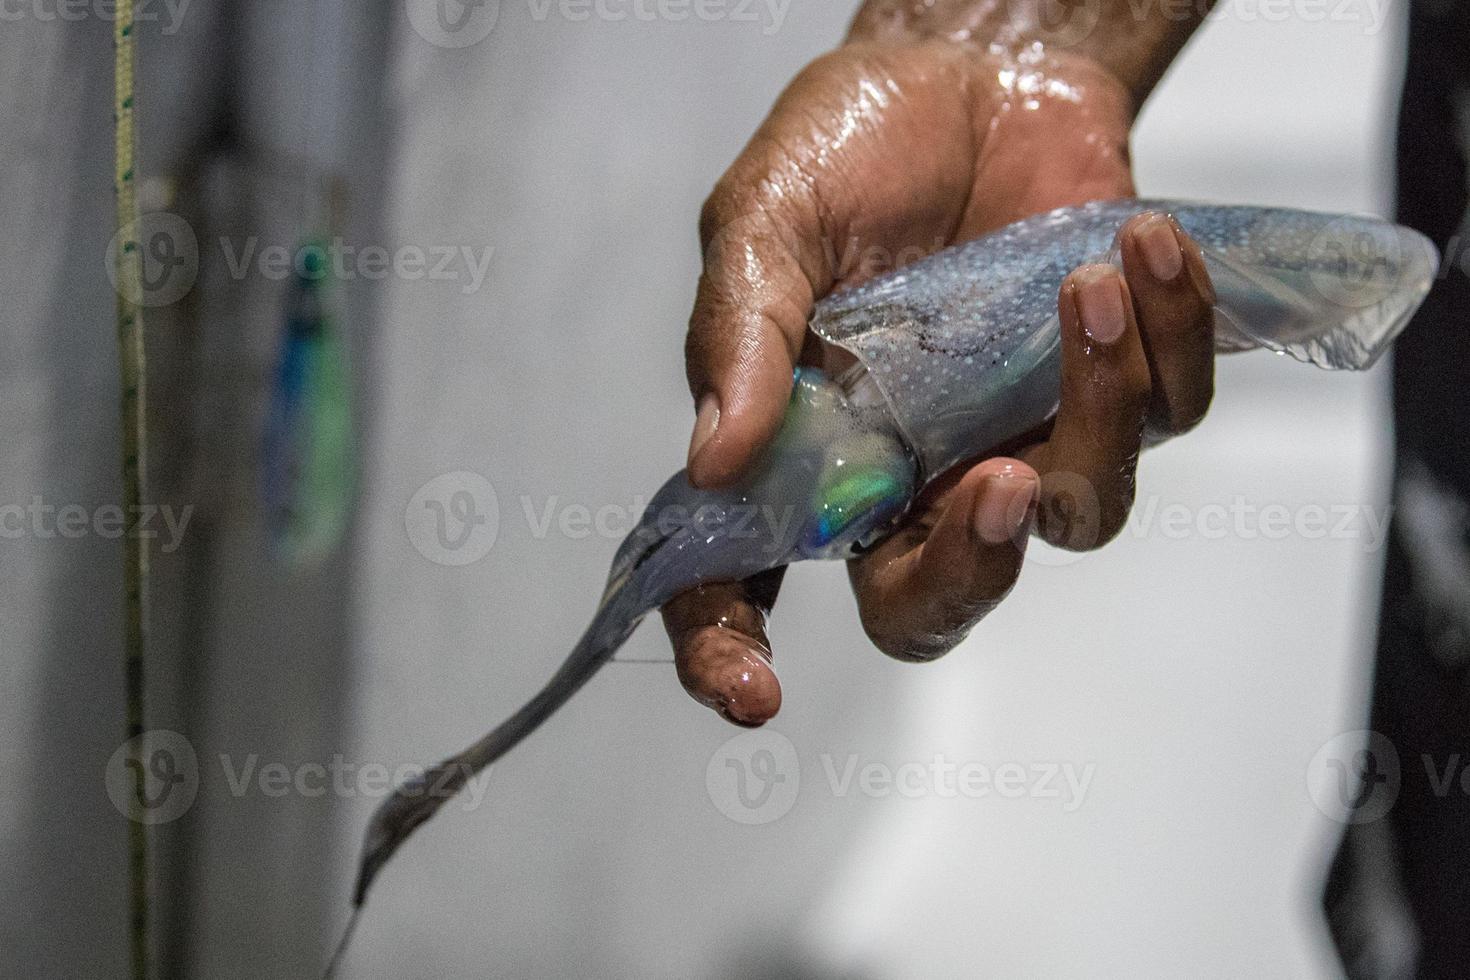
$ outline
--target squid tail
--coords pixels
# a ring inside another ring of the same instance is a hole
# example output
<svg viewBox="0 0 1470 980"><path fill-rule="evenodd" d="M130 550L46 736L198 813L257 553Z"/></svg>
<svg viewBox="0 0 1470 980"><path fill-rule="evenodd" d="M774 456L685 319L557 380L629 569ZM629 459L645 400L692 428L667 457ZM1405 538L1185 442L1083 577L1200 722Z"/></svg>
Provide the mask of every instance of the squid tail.
<svg viewBox="0 0 1470 980"><path fill-rule="evenodd" d="M682 472L670 479L651 502L638 527L622 543L613 562L604 594L591 624L550 680L514 714L472 745L399 785L374 813L365 832L352 898L353 912L324 977L331 977L345 950L373 882L397 849L475 776L514 748L576 694L617 652L649 612L709 575L726 579L743 577L782 562L751 563L741 557L740 541L721 530L718 518L702 524L677 523L668 527L658 518L671 506L693 513L702 505L729 505L730 500L716 493L693 490ZM711 543L722 537L737 548L710 548ZM736 564L723 566L712 556L729 555Z"/></svg>
<svg viewBox="0 0 1470 980"><path fill-rule="evenodd" d="M640 623L647 610L630 613L627 592L621 592L602 606L593 622L551 679L520 709L472 745L401 784L376 810L366 831L352 901L361 907L378 872L403 842L475 776L511 750L569 700L607 663Z"/></svg>
<svg viewBox="0 0 1470 980"><path fill-rule="evenodd" d="M331 978L345 953L369 891L378 874L400 846L445 803L459 793L471 779L516 746L580 690L615 653L638 626L648 609L638 609L634 590L624 586L611 590L588 629L549 681L514 714L472 745L401 784L375 811L365 832L353 893L351 915L323 977Z"/></svg>

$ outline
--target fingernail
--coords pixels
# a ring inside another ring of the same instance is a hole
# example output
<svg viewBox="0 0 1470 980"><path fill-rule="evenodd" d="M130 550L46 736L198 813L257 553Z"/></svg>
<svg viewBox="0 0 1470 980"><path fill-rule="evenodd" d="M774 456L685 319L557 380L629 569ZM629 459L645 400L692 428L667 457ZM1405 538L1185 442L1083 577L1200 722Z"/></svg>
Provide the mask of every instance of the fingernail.
<svg viewBox="0 0 1470 980"><path fill-rule="evenodd" d="M1036 501L1039 497L1039 483L1030 473L1004 472L987 477L982 483L973 518L976 533L988 544L995 545L1017 540L1023 530L1028 528L1034 518Z"/></svg>
<svg viewBox="0 0 1470 980"><path fill-rule="evenodd" d="M1170 223L1164 216L1155 214L1145 219L1137 229L1136 240L1148 268L1153 277L1160 282L1172 282L1183 269L1183 256L1179 242Z"/></svg>
<svg viewBox="0 0 1470 980"><path fill-rule="evenodd" d="M720 405L718 397L714 392L708 392L701 398L688 452L687 466L692 468L700 452L715 434L720 420Z"/></svg>
<svg viewBox="0 0 1470 980"><path fill-rule="evenodd" d="M1104 344L1115 342L1124 334L1126 324L1122 290L1116 271L1108 265L1090 265L1077 270L1075 296L1083 329L1091 339Z"/></svg>

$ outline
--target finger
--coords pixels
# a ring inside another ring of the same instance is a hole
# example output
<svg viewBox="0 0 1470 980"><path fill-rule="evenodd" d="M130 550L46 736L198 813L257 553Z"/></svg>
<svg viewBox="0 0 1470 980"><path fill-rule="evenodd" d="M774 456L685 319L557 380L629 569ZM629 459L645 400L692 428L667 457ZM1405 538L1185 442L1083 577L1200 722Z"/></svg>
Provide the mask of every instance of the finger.
<svg viewBox="0 0 1470 980"><path fill-rule="evenodd" d="M1151 389L1149 368L1135 320L1131 295L1119 271L1110 265L1086 265L1074 271L1063 282L1059 297L1062 355L1060 407L1049 439L1025 456L1041 472L1041 497L1037 523L1038 531L1051 544L1073 550L1086 550L1106 544L1122 527L1134 498L1136 466Z"/></svg>
<svg viewBox="0 0 1470 980"><path fill-rule="evenodd" d="M705 260L686 342L686 369L698 412L689 447L688 477L699 488L723 487L737 480L778 429L790 394L793 370L805 339L807 321L818 287L825 291L830 283L816 281L817 265L802 260L803 243L821 240L820 224L814 208L802 199L786 197L778 205L762 199L762 192L742 189L763 184L743 176L724 180L706 204L700 221ZM742 173L750 168L739 162L731 172Z"/></svg>
<svg viewBox="0 0 1470 980"><path fill-rule="evenodd" d="M876 646L893 657L908 660L932 660L953 648L1008 593L1017 578L1035 514L1040 482L1033 468L1017 460L996 457L972 467L944 499L936 521L930 527L921 522L910 525L849 566L864 626Z"/></svg>
<svg viewBox="0 0 1470 980"><path fill-rule="evenodd" d="M778 712L782 692L772 665L772 654L766 631L766 620L785 571L781 567L739 583L719 583L702 586L679 595L663 607L664 624L675 650L677 675L689 695L736 724L749 727L761 726Z"/></svg>
<svg viewBox="0 0 1470 980"><path fill-rule="evenodd" d="M1162 439L1188 431L1204 417L1212 400L1214 385L1214 292L1197 245L1168 216L1154 211L1133 218L1123 229L1120 238L1124 268L1152 378L1152 392L1146 422L1151 439Z"/></svg>

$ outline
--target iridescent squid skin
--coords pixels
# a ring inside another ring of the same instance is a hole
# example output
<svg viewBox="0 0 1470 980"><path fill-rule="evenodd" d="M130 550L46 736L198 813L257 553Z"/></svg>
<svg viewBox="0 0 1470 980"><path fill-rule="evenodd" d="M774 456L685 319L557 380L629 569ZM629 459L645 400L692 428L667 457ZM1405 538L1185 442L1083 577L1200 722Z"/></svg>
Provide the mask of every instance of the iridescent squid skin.
<svg viewBox="0 0 1470 980"><path fill-rule="evenodd" d="M890 466L860 468L850 473L835 473L820 486L812 502L814 521L803 541L802 553L808 557L821 557L828 548L841 545L844 537L856 528L859 535L883 527L906 508L914 481L913 473L898 473Z"/></svg>
<svg viewBox="0 0 1470 980"><path fill-rule="evenodd" d="M1379 220L1289 210L1127 199L1066 208L1031 218L822 300L810 324L822 339L852 352L861 364L838 379L806 367L797 372L783 428L742 485L723 491L696 490L681 471L666 483L618 551L593 622L545 687L500 727L400 789L379 808L367 831L353 903L360 906L375 875L397 846L472 776L520 742L606 664L646 614L686 590L708 582L736 580L798 560L850 558L890 530L930 479L1046 421L1058 407L1061 350L1055 298L1065 274L1085 261L1119 261L1113 238L1128 217L1146 210L1169 212L1201 247L1216 291L1216 346L1222 352L1262 347L1331 369L1365 369L1389 346L1427 294L1439 260L1432 245L1420 234Z"/></svg>

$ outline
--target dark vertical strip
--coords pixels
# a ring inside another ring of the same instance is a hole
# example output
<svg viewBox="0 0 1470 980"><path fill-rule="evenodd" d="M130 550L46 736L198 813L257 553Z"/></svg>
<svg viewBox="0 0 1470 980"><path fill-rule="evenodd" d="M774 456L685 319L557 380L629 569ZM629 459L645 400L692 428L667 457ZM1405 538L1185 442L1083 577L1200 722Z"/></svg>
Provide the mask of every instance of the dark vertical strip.
<svg viewBox="0 0 1470 980"><path fill-rule="evenodd" d="M123 505L128 522L125 538L124 586L126 735L135 752L141 751L145 717L144 695L147 618L148 550L141 523L145 483L145 366L141 304L142 281L136 194L134 112L135 0L120 0L116 7L114 42L115 64L115 185L118 229L117 340L119 346ZM131 975L135 980L150 980L148 840L139 785L132 796L129 826L129 899ZM140 781L145 777L144 759L136 759L134 771Z"/></svg>

